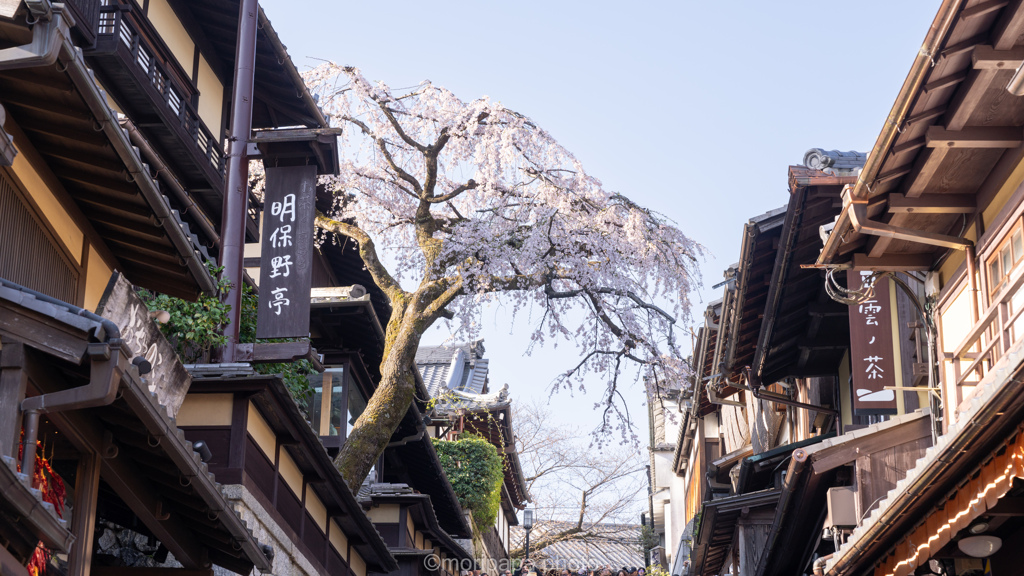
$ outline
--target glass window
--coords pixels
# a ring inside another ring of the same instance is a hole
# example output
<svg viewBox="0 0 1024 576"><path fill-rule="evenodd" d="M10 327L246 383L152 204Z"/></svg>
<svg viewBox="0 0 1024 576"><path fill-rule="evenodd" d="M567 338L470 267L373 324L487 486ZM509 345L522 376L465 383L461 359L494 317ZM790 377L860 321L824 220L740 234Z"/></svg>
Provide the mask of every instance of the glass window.
<svg viewBox="0 0 1024 576"><path fill-rule="evenodd" d="M987 263L987 268L989 284L989 293L993 294L1003 287L1008 277L1016 266L1024 259L1024 232L1019 222L1011 231L997 248Z"/></svg>
<svg viewBox="0 0 1024 576"><path fill-rule="evenodd" d="M310 425L319 436L336 436L340 434L342 423L342 416L345 410L345 391L348 372L344 366L326 368L323 374L313 374L309 376L314 393L310 403Z"/></svg>

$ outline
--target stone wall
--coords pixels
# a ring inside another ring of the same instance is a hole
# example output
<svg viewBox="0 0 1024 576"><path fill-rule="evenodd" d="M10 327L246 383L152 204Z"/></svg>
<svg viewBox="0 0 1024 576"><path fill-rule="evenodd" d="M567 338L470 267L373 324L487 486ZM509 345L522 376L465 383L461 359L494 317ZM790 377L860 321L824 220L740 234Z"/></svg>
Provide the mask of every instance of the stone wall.
<svg viewBox="0 0 1024 576"><path fill-rule="evenodd" d="M272 564L272 572L274 576L319 576L319 572L289 538L286 533L248 490L243 485L223 485L222 490L225 497L238 513L259 543L272 546L274 553ZM233 572L219 567L215 567L215 576L237 576ZM254 569L253 574L258 574Z"/></svg>

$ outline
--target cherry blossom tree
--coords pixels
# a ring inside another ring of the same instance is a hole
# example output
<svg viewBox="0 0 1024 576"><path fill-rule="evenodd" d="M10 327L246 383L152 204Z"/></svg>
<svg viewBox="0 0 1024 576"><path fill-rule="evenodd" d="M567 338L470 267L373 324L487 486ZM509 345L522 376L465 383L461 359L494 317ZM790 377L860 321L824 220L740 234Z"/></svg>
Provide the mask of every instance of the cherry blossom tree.
<svg viewBox="0 0 1024 576"><path fill-rule="evenodd" d="M393 312L387 325L381 381L335 462L349 486L358 486L370 471L414 398L414 359L421 337L438 319L447 318L472 331L484 303L500 297L513 313L531 317L532 347L566 339L582 350L582 357L556 379L556 387L579 387L594 374L604 379L602 430L627 434L620 382L627 373L656 387L657 382L685 377L689 373L677 345L674 324L690 315L688 296L699 282L696 265L702 249L664 217L602 187L599 181L585 172L579 161L529 118L485 97L465 103L448 90L428 82L400 91L365 79L358 69L326 63L307 73L306 81L336 125L343 127L341 174L324 182L338 198L333 213L317 215L317 227L353 240L374 282L389 297Z"/></svg>

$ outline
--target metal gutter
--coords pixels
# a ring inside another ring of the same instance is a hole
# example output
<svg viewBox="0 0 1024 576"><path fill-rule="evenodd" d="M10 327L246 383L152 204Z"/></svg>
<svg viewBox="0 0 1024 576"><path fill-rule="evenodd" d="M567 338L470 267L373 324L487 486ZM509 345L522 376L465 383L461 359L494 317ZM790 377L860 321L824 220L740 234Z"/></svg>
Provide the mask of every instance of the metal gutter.
<svg viewBox="0 0 1024 576"><path fill-rule="evenodd" d="M215 514L257 569L266 572L272 570L272 564L253 535L225 498L213 474L208 471L207 465L193 449L193 444L186 440L183 433L167 415L164 408L155 402L155 394L149 392L148 386L141 383L131 374L126 374L127 384L124 388L124 400L151 433L151 437L158 439L169 457L179 469L191 473L187 478L189 483L209 507L209 513Z"/></svg>
<svg viewBox="0 0 1024 576"><path fill-rule="evenodd" d="M195 222L207 237L211 239L214 247L220 243L220 237L206 214L189 195L159 154L139 131L136 125L126 117L120 119L120 124L127 133L132 144L137 147L145 157L148 164L154 169L161 180L185 207L185 211L193 213Z"/></svg>
<svg viewBox="0 0 1024 576"><path fill-rule="evenodd" d="M899 135L903 123L938 56L941 45L952 29L957 15L966 3L966 0L943 0L921 48L874 145L868 156L851 194L853 199L865 201L873 196L869 183L875 180L888 154L889 150ZM844 206L842 213L816 262L818 266L830 264L837 254L841 244L841 240L849 231L853 224L848 213L848 206Z"/></svg>
<svg viewBox="0 0 1024 576"><path fill-rule="evenodd" d="M66 43L70 45L70 28L74 27L76 23L70 12L66 12L63 3L55 6L49 6L32 27L32 39L29 44L7 48L0 51L0 70L11 70L52 65L57 59L61 49Z"/></svg>
<svg viewBox="0 0 1024 576"><path fill-rule="evenodd" d="M173 214L166 199L161 193L156 183L150 176L145 166L129 140L128 135L122 130L114 112L109 108L104 94L97 85L94 74L86 65L80 49L66 39L65 48L68 54L67 71L89 108L98 119L113 148L126 166L142 194L169 237L203 292L211 295L216 293L216 284L206 265Z"/></svg>

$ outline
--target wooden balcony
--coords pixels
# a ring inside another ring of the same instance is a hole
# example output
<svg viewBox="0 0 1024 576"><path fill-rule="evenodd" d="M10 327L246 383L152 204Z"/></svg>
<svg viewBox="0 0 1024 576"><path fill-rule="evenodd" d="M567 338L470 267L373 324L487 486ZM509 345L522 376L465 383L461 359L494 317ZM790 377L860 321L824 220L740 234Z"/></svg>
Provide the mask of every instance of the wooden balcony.
<svg viewBox="0 0 1024 576"><path fill-rule="evenodd" d="M99 16L99 12L101 0L65 0L66 7L70 8L76 23L75 30L80 36L85 46L92 46L96 39L96 33Z"/></svg>
<svg viewBox="0 0 1024 576"><path fill-rule="evenodd" d="M219 137L204 124L195 107L200 96L189 75L175 58L134 0L99 0L95 47L85 51L85 55L122 111L132 120L163 158L187 190L197 198L204 211L216 221L220 221L225 174L225 157ZM248 242L258 240L257 207L251 197L247 227Z"/></svg>
<svg viewBox="0 0 1024 576"><path fill-rule="evenodd" d="M1022 315L1024 308L1024 266L1017 266L1010 274L1003 288L994 294L988 307L980 313L978 320L973 326L966 336L947 358L952 361L956 387L972 386L981 380L1000 358L1024 337L1024 322ZM968 401L970 397L968 393L961 401Z"/></svg>

